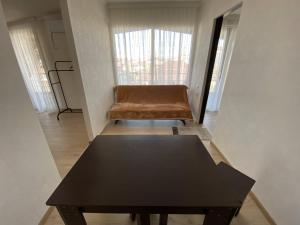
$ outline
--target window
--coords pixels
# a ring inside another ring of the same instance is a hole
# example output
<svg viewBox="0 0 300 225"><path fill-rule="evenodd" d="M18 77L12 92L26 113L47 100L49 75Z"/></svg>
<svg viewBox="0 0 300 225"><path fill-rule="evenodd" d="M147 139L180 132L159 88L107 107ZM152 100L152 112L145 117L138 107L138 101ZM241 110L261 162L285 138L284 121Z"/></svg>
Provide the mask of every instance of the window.
<svg viewBox="0 0 300 225"><path fill-rule="evenodd" d="M118 85L146 85L183 84L188 86L189 81L191 54L192 41L195 22L195 9L182 9L178 8L174 9L165 8L161 9L139 9L133 13L132 9L118 9L111 9L110 18L114 49L114 60L116 77Z"/></svg>
<svg viewBox="0 0 300 225"><path fill-rule="evenodd" d="M118 84L150 84L152 79L152 59L151 34L152 30L140 30L142 31L127 32L123 33L115 34L115 50L116 48L115 57L116 55L115 62Z"/></svg>
<svg viewBox="0 0 300 225"><path fill-rule="evenodd" d="M223 18L223 23L217 49L214 67L213 71L212 78L210 85L209 94L207 103L206 108L207 111L215 112L219 111L222 96L227 75L233 50L239 19L239 14L230 14Z"/></svg>
<svg viewBox="0 0 300 225"><path fill-rule="evenodd" d="M188 80L192 35L176 32L153 29L149 29L147 30L128 32L119 34L115 34L115 53L116 59L115 59L118 84L140 84L144 85L157 84L188 84Z"/></svg>
<svg viewBox="0 0 300 225"><path fill-rule="evenodd" d="M218 44L218 46L216 56L213 72L212 77L210 89L210 93L212 93L216 92L217 87L221 74L223 66L225 59L225 55L228 44L230 33L231 30L226 28L225 30L224 27L221 31L220 38Z"/></svg>
<svg viewBox="0 0 300 225"><path fill-rule="evenodd" d="M51 112L56 111L56 107L54 99L47 77L42 61L41 53L39 50L38 42L33 28L31 24L19 24L19 25L10 26L9 30L12 43L19 65L20 69L31 100L34 107L38 112Z"/></svg>

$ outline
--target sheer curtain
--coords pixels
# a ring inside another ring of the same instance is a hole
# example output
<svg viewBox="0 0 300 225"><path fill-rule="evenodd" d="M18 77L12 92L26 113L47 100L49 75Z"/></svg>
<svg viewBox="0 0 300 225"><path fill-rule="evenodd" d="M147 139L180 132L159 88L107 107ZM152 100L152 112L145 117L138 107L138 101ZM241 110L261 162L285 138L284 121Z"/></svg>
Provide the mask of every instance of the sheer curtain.
<svg viewBox="0 0 300 225"><path fill-rule="evenodd" d="M38 41L35 35L33 28L31 24L22 24L18 25L14 25L9 27L9 31L12 43L23 77L26 86L33 105L36 110L40 112L51 112L56 111L56 107L54 98L47 77L43 64L42 57L39 50Z"/></svg>
<svg viewBox="0 0 300 225"><path fill-rule="evenodd" d="M239 19L239 15L231 15L224 19L218 46L215 63L212 78L210 89L206 110L208 111L215 112L219 111L222 96L227 75L232 54L235 41L238 23Z"/></svg>
<svg viewBox="0 0 300 225"><path fill-rule="evenodd" d="M110 7L109 12L111 33L114 50L114 61L117 84L140 85L173 84L183 84L189 86L191 52L194 30L195 30L197 9L194 7L141 7Z"/></svg>

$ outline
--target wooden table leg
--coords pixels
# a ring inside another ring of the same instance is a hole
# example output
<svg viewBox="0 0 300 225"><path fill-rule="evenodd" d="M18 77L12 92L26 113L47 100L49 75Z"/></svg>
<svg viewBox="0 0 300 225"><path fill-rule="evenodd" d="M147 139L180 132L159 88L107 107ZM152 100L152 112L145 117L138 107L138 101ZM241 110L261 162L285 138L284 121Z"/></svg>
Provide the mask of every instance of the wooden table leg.
<svg viewBox="0 0 300 225"><path fill-rule="evenodd" d="M168 214L160 214L160 216L159 225L167 225L168 221Z"/></svg>
<svg viewBox="0 0 300 225"><path fill-rule="evenodd" d="M237 217L238 216L241 209L241 207L237 209L235 213L235 217Z"/></svg>
<svg viewBox="0 0 300 225"><path fill-rule="evenodd" d="M209 210L205 217L203 225L228 225L232 222L231 221L235 214L236 210L235 208L222 208L220 209L213 209Z"/></svg>
<svg viewBox="0 0 300 225"><path fill-rule="evenodd" d="M138 214L137 217L137 224L140 225L150 225L150 215L148 214Z"/></svg>
<svg viewBox="0 0 300 225"><path fill-rule="evenodd" d="M135 221L136 217L136 214L135 213L131 213L130 215L130 219L133 221Z"/></svg>
<svg viewBox="0 0 300 225"><path fill-rule="evenodd" d="M56 207L65 224L66 225L85 225L87 224L84 217L82 213L79 209L80 208L74 207L58 206Z"/></svg>

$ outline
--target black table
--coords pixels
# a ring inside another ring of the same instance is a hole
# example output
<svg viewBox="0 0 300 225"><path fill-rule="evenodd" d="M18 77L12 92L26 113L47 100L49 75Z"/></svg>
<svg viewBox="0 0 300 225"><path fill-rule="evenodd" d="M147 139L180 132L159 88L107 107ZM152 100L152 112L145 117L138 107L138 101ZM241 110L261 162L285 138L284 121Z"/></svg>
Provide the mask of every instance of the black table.
<svg viewBox="0 0 300 225"><path fill-rule="evenodd" d="M63 180L48 200L46 205L56 206L66 225L82 225L86 224L82 213L126 213L137 214L139 225L150 225L149 214L161 214L161 223L166 223L167 214L205 214L204 225L229 225L237 209L241 208L242 200L238 191L220 174L213 160L198 137L194 136L97 136Z"/></svg>

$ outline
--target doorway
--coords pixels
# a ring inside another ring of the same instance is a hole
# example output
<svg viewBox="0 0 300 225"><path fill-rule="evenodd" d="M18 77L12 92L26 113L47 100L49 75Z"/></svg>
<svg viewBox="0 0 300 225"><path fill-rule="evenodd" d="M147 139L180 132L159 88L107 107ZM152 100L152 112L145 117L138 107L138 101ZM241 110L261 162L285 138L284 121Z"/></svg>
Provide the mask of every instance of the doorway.
<svg viewBox="0 0 300 225"><path fill-rule="evenodd" d="M208 129L210 133L213 133L216 121L217 116L220 108L223 92L225 85L229 67L233 50L235 43L236 36L239 20L240 19L241 5L230 12L216 19L215 24L212 41L210 54L206 76L206 81L204 94L202 103L201 112L199 123L204 125Z"/></svg>
<svg viewBox="0 0 300 225"><path fill-rule="evenodd" d="M53 1L53 11L49 12L49 8L47 4L40 7L35 7L38 0L34 0L29 3L30 7L30 11L26 11L28 7L19 7L16 0L7 6L8 2L4 3L4 9L5 17L12 45L19 65L20 71L33 107L36 113L61 176L64 177L80 156L89 142L82 113L74 113L62 114L59 121L57 118L58 113L69 107L73 109L81 109L81 103L74 72L71 66L72 56L69 50L67 41L66 32L62 15L60 8L59 1ZM13 13L17 9L21 11L20 17ZM51 75L48 71L52 71Z"/></svg>

